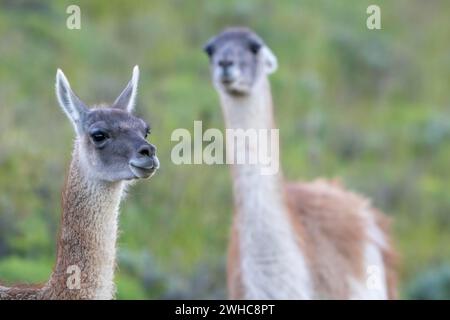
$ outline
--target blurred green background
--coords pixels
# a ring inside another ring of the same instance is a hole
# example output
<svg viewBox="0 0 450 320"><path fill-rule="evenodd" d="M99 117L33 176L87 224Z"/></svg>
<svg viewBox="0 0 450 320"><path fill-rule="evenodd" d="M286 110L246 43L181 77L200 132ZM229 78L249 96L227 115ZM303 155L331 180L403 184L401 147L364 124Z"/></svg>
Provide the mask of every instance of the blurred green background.
<svg viewBox="0 0 450 320"><path fill-rule="evenodd" d="M230 177L226 166L191 165L177 166L170 162L171 134L175 128L193 129L193 120L203 120L203 127L224 128L217 96L210 82L207 57L200 51L205 41L228 25L246 25L258 32L278 57L280 68L271 78L282 145L281 153L285 176L291 179L312 179L318 176L341 177L348 187L370 196L376 205L395 219L394 236L402 261L400 272L402 298L450 298L450 18L450 1L312 1L214 1L30 1L0 0L0 280L7 283L46 281L52 269L60 214L60 193L69 161L74 133L71 125L57 105L54 93L54 79L57 66L63 69L75 90L86 103L112 102L129 79L132 67L138 63L142 71L137 112L152 124L153 132L150 140L158 146L162 169L152 180L139 183L133 187L121 210L118 269L117 274L118 298L225 298L225 257L232 207ZM366 28L366 7L375 2L382 9L382 30L372 32ZM67 30L66 7L74 3L81 7L82 30Z"/></svg>

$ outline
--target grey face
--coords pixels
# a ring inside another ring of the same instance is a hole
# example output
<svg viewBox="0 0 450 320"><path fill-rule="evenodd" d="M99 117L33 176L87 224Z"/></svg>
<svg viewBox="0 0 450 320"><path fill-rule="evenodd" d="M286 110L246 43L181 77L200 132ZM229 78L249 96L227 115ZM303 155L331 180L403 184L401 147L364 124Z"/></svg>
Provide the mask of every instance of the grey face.
<svg viewBox="0 0 450 320"><path fill-rule="evenodd" d="M99 178L111 181L150 177L159 166L158 158L156 156L156 147L146 141L150 131L149 126L143 120L132 115L125 111L112 108L92 109L85 117L83 124L83 133L80 141L86 151L85 157L89 165Z"/></svg>
<svg viewBox="0 0 450 320"><path fill-rule="evenodd" d="M94 108L90 109L73 93L67 80L62 72L58 69L56 87L58 100L74 126L77 133L80 153L80 160L91 178L109 181L117 181L151 177L159 167L159 162L156 156L156 150L155 146L146 141L150 131L149 125L143 120L131 114L133 109L137 90L138 70L136 66L131 81L112 105L108 107Z"/></svg>
<svg viewBox="0 0 450 320"><path fill-rule="evenodd" d="M277 67L277 62L275 57L271 51L257 35L248 29L240 28L232 28L225 31L208 41L203 50L209 55L212 79L217 89L222 90L231 95L245 95L250 94L252 89L262 76L274 72Z"/></svg>

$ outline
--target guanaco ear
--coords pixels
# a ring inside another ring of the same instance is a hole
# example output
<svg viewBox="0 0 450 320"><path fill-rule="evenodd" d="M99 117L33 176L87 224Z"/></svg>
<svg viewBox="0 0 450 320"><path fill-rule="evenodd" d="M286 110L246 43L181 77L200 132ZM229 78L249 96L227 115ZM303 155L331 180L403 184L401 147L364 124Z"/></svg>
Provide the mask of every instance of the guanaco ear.
<svg viewBox="0 0 450 320"><path fill-rule="evenodd" d="M208 41L208 42L204 44L203 49L203 50L207 55L210 59L213 55L215 50L214 45L216 38L214 37L209 40Z"/></svg>
<svg viewBox="0 0 450 320"><path fill-rule="evenodd" d="M263 46L260 51L262 56L264 60L263 60L266 73L269 74L273 73L277 70L278 66L277 58L276 57L273 53L267 46Z"/></svg>
<svg viewBox="0 0 450 320"><path fill-rule="evenodd" d="M115 108L121 109L130 113L133 111L135 104L136 100L138 83L139 77L139 67L136 65L133 70L132 78L131 79L125 88L115 101L112 107Z"/></svg>
<svg viewBox="0 0 450 320"><path fill-rule="evenodd" d="M84 115L88 112L88 108L86 106L76 95L71 89L68 81L63 72L58 68L56 75L56 94L59 104L68 117L71 121L74 126L76 132L79 134L82 132L82 125L81 123Z"/></svg>

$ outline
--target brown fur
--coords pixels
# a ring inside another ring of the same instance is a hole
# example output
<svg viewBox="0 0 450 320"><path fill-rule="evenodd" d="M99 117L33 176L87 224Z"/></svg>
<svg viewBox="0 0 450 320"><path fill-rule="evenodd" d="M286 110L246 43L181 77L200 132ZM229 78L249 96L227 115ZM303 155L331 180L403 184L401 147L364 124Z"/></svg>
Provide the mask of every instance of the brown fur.
<svg viewBox="0 0 450 320"><path fill-rule="evenodd" d="M115 244L118 207L122 189L121 182L92 185L84 176L76 156L71 166L62 196L63 210L61 226L58 243L56 264L50 279L46 284L38 286L17 286L10 288L0 287L0 299L111 299L114 294L114 287L112 281L112 277L115 264ZM68 289L67 281L71 273L67 273L68 267L74 264L80 268L81 282L81 289Z"/></svg>
<svg viewBox="0 0 450 320"><path fill-rule="evenodd" d="M345 277L350 275L357 279L364 280L363 259L363 245L370 240L364 232L365 217L360 209L367 206L367 213L375 218L377 225L382 231L389 244L391 243L389 230L390 222L388 218L376 209L370 206L367 199L344 189L337 183L332 181L318 180L310 183L288 183L285 187L286 200L290 209L290 219L299 236L299 243L308 243L301 246L309 260L317 298L348 299L350 291ZM235 223L232 228L228 258L228 288L231 299L244 299L239 269L239 250L238 243L239 231ZM397 257L390 244L386 247L381 247L386 274L389 299L397 299L396 280Z"/></svg>
<svg viewBox="0 0 450 320"><path fill-rule="evenodd" d="M251 295L244 295L242 278L244 274L240 269L241 258L248 252L239 249L242 239L258 244L264 239L264 232L259 233L259 238L251 232L253 238L241 237L251 225L241 226L239 218L244 216L258 219L258 214L250 206L256 201L252 192L262 185L271 197L271 202L264 202L265 214L279 213L265 217L272 219L264 226L270 230L272 220L288 221L296 238L294 244L300 247L298 256L306 259L306 267L299 263L295 267L308 269L309 275L303 276L304 270L293 271L288 267L282 266L281 270L292 271L288 276L299 275L304 279L297 278L295 294L287 298L309 297L313 298L346 299L360 296L365 297L364 293L356 292L366 283L367 277L366 262L367 248L381 252L386 274L388 298L396 298L395 256L389 236L389 220L382 214L371 206L368 200L341 187L338 182L319 180L310 183L282 184L283 179L272 179L273 186L267 186L266 179L248 170L237 171L236 166L232 167L232 173L234 190L235 214L229 249L228 276L228 287L231 298L258 297L258 293L266 297L277 296L277 288L262 287L255 289L259 283L249 275L247 280L251 279ZM209 56L213 83L219 94L224 115L226 128L253 129L275 129L270 83L267 76L275 71L277 65L276 58L261 38L249 29L234 28L226 30L210 40L204 48ZM264 263L258 266L256 261L253 271L264 272ZM237 150L233 150L233 154L256 149L247 147ZM249 201L249 206L242 206L249 194L253 196ZM303 280L309 276L313 282L312 287ZM292 244L292 238L288 233L286 243ZM267 252L280 248L278 243ZM265 248L258 247L259 253ZM287 282L277 282L283 286ZM368 232L377 232L375 236ZM350 283L353 279L357 285ZM280 272L276 268L272 272Z"/></svg>
<svg viewBox="0 0 450 320"><path fill-rule="evenodd" d="M151 177L159 167L159 161L156 155L156 148L146 140L150 129L145 121L132 115L135 103L140 68L134 66L132 78L111 107L105 106L89 109L72 90L68 81L63 72L59 68L56 75L56 94L60 105L74 126L77 136L70 168L62 195L62 211L61 228L59 232L56 263L52 274L48 282L41 286L18 286L11 288L0 286L0 299L110 299L114 297L115 291L113 280L115 264L118 215L118 211L126 181Z"/></svg>

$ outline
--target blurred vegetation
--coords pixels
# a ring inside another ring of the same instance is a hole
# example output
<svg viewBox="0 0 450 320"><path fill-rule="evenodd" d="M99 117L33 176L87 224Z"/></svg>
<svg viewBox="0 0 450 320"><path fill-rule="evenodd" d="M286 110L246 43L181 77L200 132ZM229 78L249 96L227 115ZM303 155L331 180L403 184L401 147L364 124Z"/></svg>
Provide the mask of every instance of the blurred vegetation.
<svg viewBox="0 0 450 320"><path fill-rule="evenodd" d="M414 299L438 300L443 299L448 300L450 296L450 266L444 265L429 270L425 273L420 275L415 279L411 283L407 288L407 294L409 298Z"/></svg>
<svg viewBox="0 0 450 320"><path fill-rule="evenodd" d="M26 1L0 0L0 280L7 282L43 282L49 276L53 263L60 212L60 194L72 147L73 136L72 127L57 105L54 95L55 68L62 67L74 89L88 103L113 100L128 80L133 66L139 63L141 72L138 112L153 124L152 140L158 147L162 168L151 181L138 183L131 191L121 210L118 273L118 298L219 298L225 296L225 253L232 208L230 178L226 166L176 166L170 162L170 133L178 127L192 129L194 120L204 120L203 127L223 127L217 96L210 83L206 58L200 49L207 39L228 25L246 25L256 30L266 41L278 57L281 69L271 77L282 144L282 158L285 174L289 179L311 179L318 176L341 177L348 187L370 196L375 204L394 218L395 241L402 256L401 277L402 298L450 298L448 288L436 294L427 289L449 281L448 270L434 277L434 269L450 262L450 97L448 80L450 72L450 1L373 1L363 0L341 1L245 1L241 0L167 1ZM382 8L382 31L369 31L366 27L366 7L374 2ZM66 6L78 3L82 12L82 30L66 29Z"/></svg>

